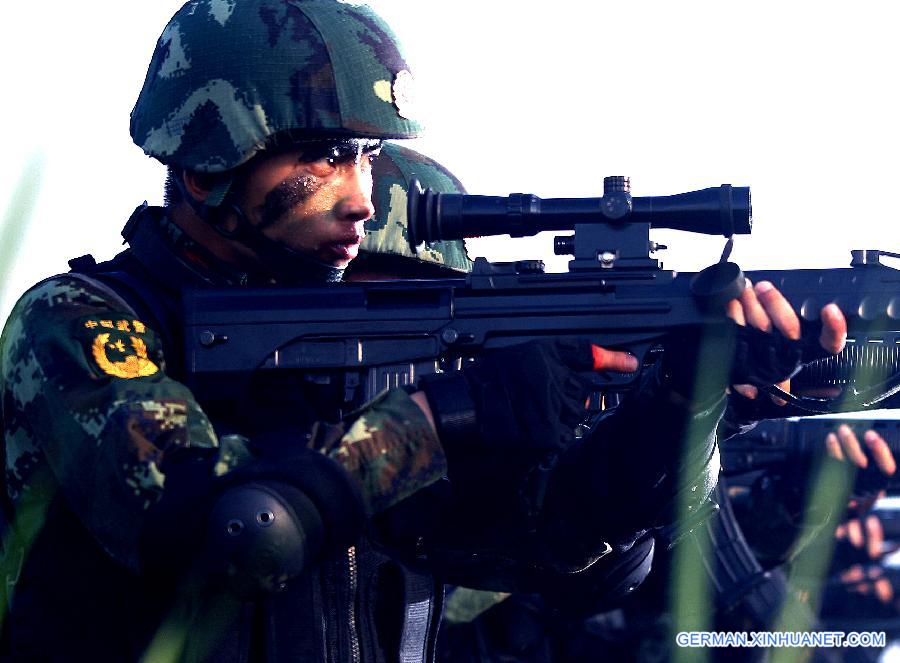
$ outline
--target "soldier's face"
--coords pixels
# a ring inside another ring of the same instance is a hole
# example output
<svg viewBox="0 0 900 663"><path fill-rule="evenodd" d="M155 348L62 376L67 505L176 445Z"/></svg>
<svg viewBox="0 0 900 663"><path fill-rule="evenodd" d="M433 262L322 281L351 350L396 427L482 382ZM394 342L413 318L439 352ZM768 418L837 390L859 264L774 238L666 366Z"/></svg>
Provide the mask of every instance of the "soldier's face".
<svg viewBox="0 0 900 663"><path fill-rule="evenodd" d="M374 214L372 202L372 162L380 147L380 141L361 139L306 143L299 147L260 157L250 164L237 192L237 201L251 222L270 238L292 249L335 267L344 267L355 257L364 234L363 223Z"/></svg>

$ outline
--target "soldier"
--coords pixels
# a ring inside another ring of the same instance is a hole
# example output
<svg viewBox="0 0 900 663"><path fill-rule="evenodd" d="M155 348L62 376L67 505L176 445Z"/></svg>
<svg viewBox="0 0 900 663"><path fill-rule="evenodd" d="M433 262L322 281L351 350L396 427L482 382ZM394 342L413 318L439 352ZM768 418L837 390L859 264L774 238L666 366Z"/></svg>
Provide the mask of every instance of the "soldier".
<svg viewBox="0 0 900 663"><path fill-rule="evenodd" d="M254 440L238 435L245 420L220 412L213 422L179 381L179 299L183 287L336 281L358 248L363 224L371 215L371 163L383 138L417 135L412 76L392 31L369 8L328 0L243 0L227 3L205 0L185 3L162 32L131 119L135 143L169 167L165 208L138 207L123 231L130 248L108 263L73 261L74 272L41 282L21 298L2 339L3 411L10 527L4 547L4 654L19 659L137 660L143 656L190 660L292 659L356 660L392 646L374 639L375 586L355 587L357 568L367 562L347 550L358 537L368 509L377 510L446 474L444 456L425 414L403 390L387 395L357 419L352 438L372 443L372 430L385 425L399 434L374 441L376 450L339 441L323 452L308 450L306 434L315 419L330 418L299 396L290 443L270 443L278 426L249 428ZM256 554L264 567L234 570L229 557L221 574L235 578L230 592L213 591L191 570L211 563L194 552L204 545L207 514L231 483L254 487L238 497L259 502L258 513L293 513L294 529L280 534L293 538L280 561ZM281 589L283 580L312 565L301 581L267 602L240 600L259 589ZM379 473L396 462L408 468L385 490ZM417 636L421 650L434 627L426 610ZM389 618L399 634L405 618L402 595ZM254 464L268 445L289 456ZM366 592L367 609L355 616L356 592ZM364 482L388 500L366 498Z"/></svg>
<svg viewBox="0 0 900 663"><path fill-rule="evenodd" d="M452 173L439 163L420 153L395 143L384 143L382 150L373 167L373 199L375 215L365 223L365 236L361 243L358 256L348 267L345 279L353 281L410 278L459 278L471 270L472 266L464 241L439 241L422 248L417 254L409 249L406 223L407 189L412 178L417 178L423 188L430 188L437 192L454 193L466 193L464 186Z"/></svg>
<svg viewBox="0 0 900 663"><path fill-rule="evenodd" d="M586 384L573 370L637 369L632 356L579 343L532 344L499 351L455 374L421 384L422 391L392 389L340 423L332 399L309 381L260 385L226 408L204 407L181 382L180 299L185 288L336 282L358 251L364 223L372 216L371 166L383 139L416 135L413 80L392 32L368 7L332 0L192 0L176 13L161 35L130 123L134 142L169 168L165 207L139 206L122 231L129 249L99 266L89 256L72 261L73 271L41 282L22 295L0 339L0 370L9 526L2 554L5 589L2 654L19 660L428 660L433 649L441 596L430 570L477 582L498 582L507 557L522 551L514 575L564 577L598 564L599 550L630 545L674 497L673 466L697 476L696 500L703 501L715 481L716 449L713 430L723 407L725 383L694 391L693 366L677 364L648 373L634 399L558 459L548 478L533 461L558 447L581 419ZM732 317L797 338L796 316L772 288L734 303ZM545 521L537 533L516 526L530 517L534 482L540 483ZM831 313L828 345L839 346L841 316ZM628 460L658 446L667 450L638 467ZM455 490L449 509L438 493L447 476ZM687 439L688 457L678 461L673 440ZM392 548L390 557L374 546L364 530ZM583 511L619 499L627 508ZM779 376L794 367L789 360L776 367ZM484 569L483 557L502 562Z"/></svg>

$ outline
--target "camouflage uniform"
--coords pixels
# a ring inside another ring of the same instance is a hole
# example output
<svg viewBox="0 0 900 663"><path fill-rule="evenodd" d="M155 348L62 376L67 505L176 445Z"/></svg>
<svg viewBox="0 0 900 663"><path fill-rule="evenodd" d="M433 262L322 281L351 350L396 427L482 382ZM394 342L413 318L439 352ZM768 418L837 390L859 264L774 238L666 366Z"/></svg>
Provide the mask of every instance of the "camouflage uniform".
<svg viewBox="0 0 900 663"><path fill-rule="evenodd" d="M374 189L373 196L375 215L365 223L366 236L360 246L360 254L349 269L358 269L368 262L402 271L413 270L420 279L430 275L459 276L472 270L472 262L468 256L464 241L440 241L421 247L415 254L409 247L407 228L407 191L412 178L417 178L423 186L442 193L466 193L464 186L454 175L441 164L422 154L404 146L389 142L384 144L381 154L373 166Z"/></svg>
<svg viewBox="0 0 900 663"><path fill-rule="evenodd" d="M165 355L160 333L99 278L71 273L46 280L25 293L12 313L0 343L7 464L7 487L15 515L4 547L5 588L12 593L13 611L7 618L13 629L34 628L38 632L54 632L51 625L21 623L39 617L25 608L46 609L43 601L53 596L56 604L74 601L65 623L78 624L70 615L91 614L90 621L119 625L118 606L141 595L140 580L127 572L138 570L138 542L144 514L160 497L166 481L159 465L178 448L210 448L215 455L214 470L220 475L253 459L245 441L234 435L218 438L213 426L190 392L168 374L179 371ZM443 453L424 415L402 390L394 390L369 406L341 435L330 432L336 442L324 451L339 462L356 481L370 514L383 510L447 473ZM141 223L158 238L184 237L161 213L147 209L140 211ZM105 587L107 591L79 595L66 590L75 579L89 587ZM46 563L47 557L62 548L71 553L65 565ZM116 650L110 637L109 659L134 658L139 651ZM97 574L89 579L80 564L90 558ZM150 637L156 625L144 623L138 639ZM141 255L133 250L119 259L119 267ZM94 633L86 630L84 646L99 644ZM61 623L62 633L72 635L66 646L80 640ZM124 579L110 587L109 577ZM108 595L113 591L122 593L117 601ZM103 659L102 649L89 649ZM185 250L186 240L172 252ZM396 471L414 465L415 471Z"/></svg>
<svg viewBox="0 0 900 663"><path fill-rule="evenodd" d="M203 410L180 383L179 302L183 288L253 285L255 276L234 271L188 239L162 209L140 207L122 232L130 248L107 264L76 263L76 273L54 277L30 289L14 309L0 342L0 372L10 517L3 558L6 591L3 652L30 659L155 660L428 660L434 646L441 586L415 566L421 531L430 537L429 564L452 581L488 585L505 582L506 576L555 579L597 561L593 549L600 523L584 522L580 506L596 501L595 485L608 486L612 496L632 487L631 451L606 453L600 445L583 445L562 464L560 476L581 477L580 467L597 467L598 481L558 494L554 508L567 543L587 531L592 541L574 546L569 559L547 570L525 553L523 564L512 561L523 538L499 532L494 521L467 535L479 513L453 513L441 504L446 458L423 414L403 390L388 392L352 420L332 426L315 423L332 418L324 399L298 392L278 395L293 407L298 430L312 429L317 458L328 459L359 495L373 530L396 548L398 558L387 557L363 536L354 548L322 558L288 583L284 592L249 602L203 585L177 586L141 574L139 566L177 561L147 557L140 544L152 512L172 494L174 474L163 470L177 458L203 458L211 476L238 476L261 457L282 461L281 452L261 446L266 419L236 407L234 412ZM132 137L149 155L174 168L223 175L206 207L225 201L233 171L263 149L321 136L411 137L418 132L411 76L391 32L373 13L353 3L330 0L190 0L168 25L158 44L131 122ZM684 407L659 401L651 384L606 434L613 440L626 439L634 429L643 440L667 439L686 418ZM688 417L691 428L703 432L719 413L715 408ZM205 521L186 511L181 533L204 532ZM190 557L176 541L152 550L159 556ZM655 513L655 493L648 493L641 514ZM624 537L628 519L621 513L613 529ZM664 411L650 423L643 413Z"/></svg>
<svg viewBox="0 0 900 663"><path fill-rule="evenodd" d="M243 433L209 415L180 381L179 302L183 288L253 284L253 277L233 271L188 238L160 208L139 207L122 233L131 247L108 263L77 262L75 271L39 282L18 301L0 340L0 372L9 523L4 542L4 653L20 659L189 660L379 660L399 644L380 642L373 616L384 607L377 584L382 557L369 554L370 543L320 561L283 594L247 604L223 593L159 585L142 576L141 539L148 516L166 493L165 460L189 452L205 459L212 475L224 477L253 463L260 450ZM161 36L132 119L132 135L145 151L163 162L198 172L228 172L260 151L301 134L406 137L417 134L411 76L390 30L368 8L326 0L191 0L178 12ZM319 426L311 444L341 467L372 516L447 474L443 452L423 413L401 389L384 394L345 424ZM205 67L216 61L204 49L224 49L247 56L228 58L229 76ZM423 658L436 624L426 609L417 645ZM388 620L405 620L403 599L387 604ZM318 417L315 405L299 402L308 429ZM246 52L252 30L267 47ZM188 524L203 531L203 521Z"/></svg>

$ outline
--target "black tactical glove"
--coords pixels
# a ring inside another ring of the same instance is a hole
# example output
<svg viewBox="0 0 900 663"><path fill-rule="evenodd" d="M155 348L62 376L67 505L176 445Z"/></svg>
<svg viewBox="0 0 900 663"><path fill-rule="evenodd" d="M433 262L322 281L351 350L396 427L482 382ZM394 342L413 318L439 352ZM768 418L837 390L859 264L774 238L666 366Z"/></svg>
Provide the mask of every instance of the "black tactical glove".
<svg viewBox="0 0 900 663"><path fill-rule="evenodd" d="M720 397L727 386L742 384L764 387L775 384L794 376L802 367L804 345L802 341L789 339L776 331L764 332L756 328L729 323L724 325L691 330L684 332L668 345L663 360L665 372L675 390L696 403Z"/></svg>
<svg viewBox="0 0 900 663"><path fill-rule="evenodd" d="M759 387L769 386L791 378L799 372L802 366L804 343L800 340L792 340L775 331L767 332L748 326L736 326L737 330L730 379L730 384L748 384Z"/></svg>
<svg viewBox="0 0 900 663"><path fill-rule="evenodd" d="M556 451L573 436L574 427L586 417L585 403L590 391L590 380L576 372L593 369L592 345L586 340L549 340L529 342L492 351L458 372L429 376L422 379L419 386L426 394L435 419L437 431L448 460L449 476L454 483L494 487L496 493L517 488L523 473Z"/></svg>
<svg viewBox="0 0 900 663"><path fill-rule="evenodd" d="M886 491L895 484L895 480L890 476L885 474L876 464L869 449L864 447L863 452L866 454L868 461L867 467L857 469L856 480L853 487L852 496L861 501L870 501L874 502L877 497L881 496L882 491Z"/></svg>
<svg viewBox="0 0 900 663"><path fill-rule="evenodd" d="M460 449L505 448L510 450L526 448L556 450L561 442L571 437L575 426L585 418L585 402L590 390L590 381L575 371L590 371L594 365L591 344L586 340L552 340L529 342L492 351L456 373L425 376L420 382L420 388L427 394L441 441L447 451Z"/></svg>

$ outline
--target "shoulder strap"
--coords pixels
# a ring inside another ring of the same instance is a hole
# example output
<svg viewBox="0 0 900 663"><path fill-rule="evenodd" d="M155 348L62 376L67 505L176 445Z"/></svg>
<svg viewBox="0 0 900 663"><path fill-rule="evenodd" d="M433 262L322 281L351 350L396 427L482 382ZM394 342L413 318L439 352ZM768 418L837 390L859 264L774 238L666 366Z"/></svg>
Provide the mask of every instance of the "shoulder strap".
<svg viewBox="0 0 900 663"><path fill-rule="evenodd" d="M97 264L91 255L79 257L68 262L73 271L97 280L110 288L121 298L160 335L169 368L167 372L177 378L182 372L180 368L181 360L179 313L179 306L176 298L164 291L141 264L126 250L109 261Z"/></svg>

